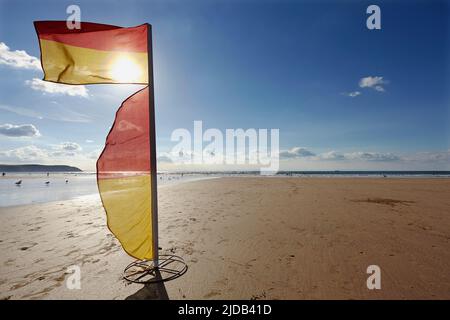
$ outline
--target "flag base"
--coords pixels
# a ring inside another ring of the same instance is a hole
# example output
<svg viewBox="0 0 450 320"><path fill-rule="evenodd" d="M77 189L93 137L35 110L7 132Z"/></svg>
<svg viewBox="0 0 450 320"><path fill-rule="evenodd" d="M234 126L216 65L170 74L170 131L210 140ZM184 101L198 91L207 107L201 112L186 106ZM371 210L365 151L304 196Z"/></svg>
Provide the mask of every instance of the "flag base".
<svg viewBox="0 0 450 320"><path fill-rule="evenodd" d="M124 270L123 278L129 282L138 283L152 283L169 281L178 278L187 272L188 266L180 256L165 254L160 254L158 264L156 267L154 262L145 260L144 261L140 260L135 261L127 266Z"/></svg>

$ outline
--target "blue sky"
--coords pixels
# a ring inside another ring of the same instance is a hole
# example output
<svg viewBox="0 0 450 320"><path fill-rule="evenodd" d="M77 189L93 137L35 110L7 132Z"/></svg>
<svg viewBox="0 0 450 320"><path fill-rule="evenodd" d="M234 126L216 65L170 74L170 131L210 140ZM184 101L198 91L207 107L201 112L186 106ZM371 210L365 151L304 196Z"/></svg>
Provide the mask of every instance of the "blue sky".
<svg viewBox="0 0 450 320"><path fill-rule="evenodd" d="M449 170L449 105L449 8L439 1L203 1L0 1L0 93L0 163L66 163L92 170L113 120L115 111L122 101L141 87L128 85L98 85L81 88L76 92L45 87L36 79L42 79L42 71L32 66L25 67L17 61L11 63L11 56L23 49L28 56L39 57L39 48L32 22L36 20L64 20L66 7L72 3L80 6L82 20L124 26L133 26L148 22L152 24L154 33L155 87L158 150L160 154L168 152L175 143L170 141L171 132L179 127L193 130L193 120L202 120L204 128L280 128L280 147L282 151L282 169L312 170L359 169L385 170L434 169ZM366 7L374 2L381 7L381 30L367 30L366 25Z"/></svg>

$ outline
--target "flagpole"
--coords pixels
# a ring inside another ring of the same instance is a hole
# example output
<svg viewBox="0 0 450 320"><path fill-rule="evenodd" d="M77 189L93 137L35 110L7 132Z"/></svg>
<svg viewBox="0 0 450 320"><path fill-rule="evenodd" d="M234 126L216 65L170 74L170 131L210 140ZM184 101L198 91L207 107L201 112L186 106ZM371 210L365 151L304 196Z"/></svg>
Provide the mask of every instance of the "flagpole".
<svg viewBox="0 0 450 320"><path fill-rule="evenodd" d="M151 188L151 202L152 224L152 232L153 260L155 268L159 266L159 255L158 232L158 226L157 183L157 168L156 145L155 115L154 88L153 59L152 34L152 25L147 23L147 32L148 40L147 44L148 64L148 76L149 98L149 133L150 155L150 166Z"/></svg>

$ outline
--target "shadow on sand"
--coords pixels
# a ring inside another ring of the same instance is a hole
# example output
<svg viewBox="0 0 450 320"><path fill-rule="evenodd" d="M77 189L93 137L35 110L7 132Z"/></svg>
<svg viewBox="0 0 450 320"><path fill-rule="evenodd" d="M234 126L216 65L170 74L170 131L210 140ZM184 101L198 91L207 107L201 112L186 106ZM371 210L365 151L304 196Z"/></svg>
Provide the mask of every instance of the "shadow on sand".
<svg viewBox="0 0 450 320"><path fill-rule="evenodd" d="M139 290L135 293L127 297L125 300L169 300L169 298L163 281L159 281L161 282L151 283L145 284L144 287ZM161 275L159 271L156 271L155 278L161 280Z"/></svg>

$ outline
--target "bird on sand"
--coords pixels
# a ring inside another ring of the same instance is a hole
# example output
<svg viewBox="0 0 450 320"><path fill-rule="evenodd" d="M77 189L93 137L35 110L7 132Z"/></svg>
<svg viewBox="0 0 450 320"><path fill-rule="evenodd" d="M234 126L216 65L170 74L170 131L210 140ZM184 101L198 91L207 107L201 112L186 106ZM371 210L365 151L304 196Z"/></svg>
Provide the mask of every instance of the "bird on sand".
<svg viewBox="0 0 450 320"><path fill-rule="evenodd" d="M22 180L20 180L14 183L19 186L20 184L21 186Z"/></svg>

